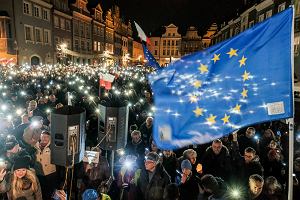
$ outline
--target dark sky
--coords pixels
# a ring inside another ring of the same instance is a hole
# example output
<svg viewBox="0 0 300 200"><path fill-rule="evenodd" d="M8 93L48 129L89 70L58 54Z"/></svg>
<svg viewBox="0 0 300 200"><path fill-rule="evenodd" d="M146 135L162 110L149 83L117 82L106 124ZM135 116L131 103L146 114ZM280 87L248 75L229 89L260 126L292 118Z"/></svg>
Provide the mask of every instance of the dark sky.
<svg viewBox="0 0 300 200"><path fill-rule="evenodd" d="M121 14L125 19L135 20L147 34L154 33L162 27L173 23L179 27L179 33L185 33L186 28L190 26L196 26L198 29L201 36L211 23L216 22L219 24L223 22L231 19L241 12L244 0L89 0L89 5L96 5L99 1L105 12L109 7L110 9L114 3L120 6Z"/></svg>

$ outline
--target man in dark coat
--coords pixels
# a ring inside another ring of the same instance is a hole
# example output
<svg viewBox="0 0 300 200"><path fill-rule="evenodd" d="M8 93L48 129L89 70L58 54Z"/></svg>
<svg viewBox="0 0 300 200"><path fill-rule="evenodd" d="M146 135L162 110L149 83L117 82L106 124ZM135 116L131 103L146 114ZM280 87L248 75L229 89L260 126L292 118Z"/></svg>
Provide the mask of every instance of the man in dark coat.
<svg viewBox="0 0 300 200"><path fill-rule="evenodd" d="M227 176L231 173L231 169L230 160L229 150L223 145L221 140L217 139L218 140L214 140L211 146L212 147L207 148L202 160L203 169L203 173L206 174L211 174L214 176L224 178L222 179L227 180Z"/></svg>
<svg viewBox="0 0 300 200"><path fill-rule="evenodd" d="M139 129L142 135L142 139L144 143L147 147L151 144L150 138L152 138L152 132L153 118L151 117L147 117L146 121L140 126L140 129Z"/></svg>
<svg viewBox="0 0 300 200"><path fill-rule="evenodd" d="M244 156L241 156L239 152L237 138L237 136L235 132L233 135L233 156L234 162L236 165L237 174L238 179L242 181L242 184L247 184L250 176L254 174L259 174L257 175L263 176L263 172L264 170L259 160L259 158L256 154L256 151L251 147L247 147L244 152Z"/></svg>
<svg viewBox="0 0 300 200"><path fill-rule="evenodd" d="M159 162L159 156L157 153L151 152L147 154L145 162L145 167L136 171L135 174L134 182L137 188L137 199L142 200L163 200L163 195L165 187L170 183L170 178L164 168Z"/></svg>
<svg viewBox="0 0 300 200"><path fill-rule="evenodd" d="M132 140L129 142L127 144L125 148L126 154L129 155L133 155L137 157L137 159L138 165L143 164L145 148L145 146L142 140L141 136L141 132L137 130L133 130L135 131L132 131L131 136Z"/></svg>

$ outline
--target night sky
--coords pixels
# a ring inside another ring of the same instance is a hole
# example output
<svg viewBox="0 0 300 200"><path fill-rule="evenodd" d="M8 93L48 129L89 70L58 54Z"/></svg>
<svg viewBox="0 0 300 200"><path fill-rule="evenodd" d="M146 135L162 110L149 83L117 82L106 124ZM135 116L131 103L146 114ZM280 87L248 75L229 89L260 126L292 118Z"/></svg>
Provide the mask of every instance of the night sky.
<svg viewBox="0 0 300 200"><path fill-rule="evenodd" d="M244 0L89 0L89 6L95 6L99 1L104 11L110 8L115 4L119 5L123 18L127 20L134 20L143 28L147 35L154 35L163 29L161 27L168 25L172 23L179 27L179 32L184 34L188 26L194 26L198 28L200 35L203 35L206 29L214 22L220 23L228 21L242 12L244 8L242 8Z"/></svg>

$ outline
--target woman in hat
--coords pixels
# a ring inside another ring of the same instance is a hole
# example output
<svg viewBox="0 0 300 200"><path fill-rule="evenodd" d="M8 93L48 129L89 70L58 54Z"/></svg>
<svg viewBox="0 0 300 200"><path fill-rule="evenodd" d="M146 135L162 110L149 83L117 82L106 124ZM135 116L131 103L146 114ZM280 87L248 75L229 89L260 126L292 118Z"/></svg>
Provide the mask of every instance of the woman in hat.
<svg viewBox="0 0 300 200"><path fill-rule="evenodd" d="M42 200L42 196L41 189L38 179L35 174L33 170L29 168L30 158L26 156L18 158L14 164L12 173L7 173L5 169L1 170L0 173L0 192L2 193L7 192L8 198L13 200L18 198L20 197L24 197L28 200Z"/></svg>

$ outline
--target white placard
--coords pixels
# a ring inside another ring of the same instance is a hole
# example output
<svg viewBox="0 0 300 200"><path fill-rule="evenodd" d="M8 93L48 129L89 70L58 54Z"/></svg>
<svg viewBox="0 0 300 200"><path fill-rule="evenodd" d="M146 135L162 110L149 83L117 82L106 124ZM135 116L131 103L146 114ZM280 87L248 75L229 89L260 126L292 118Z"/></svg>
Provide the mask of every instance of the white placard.
<svg viewBox="0 0 300 200"><path fill-rule="evenodd" d="M93 151L85 151L83 159L83 162L98 164L99 162L99 152Z"/></svg>
<svg viewBox="0 0 300 200"><path fill-rule="evenodd" d="M280 102L268 103L267 105L268 115L274 115L283 114L285 113L284 106L284 102L282 101Z"/></svg>

